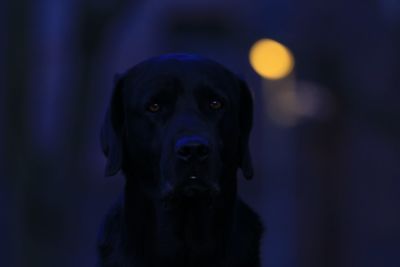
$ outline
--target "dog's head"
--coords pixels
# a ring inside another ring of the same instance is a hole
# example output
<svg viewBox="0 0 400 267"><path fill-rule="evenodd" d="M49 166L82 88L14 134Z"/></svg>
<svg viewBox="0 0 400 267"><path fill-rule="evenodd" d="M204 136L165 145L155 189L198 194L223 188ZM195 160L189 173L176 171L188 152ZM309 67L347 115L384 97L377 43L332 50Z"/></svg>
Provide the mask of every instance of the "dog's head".
<svg viewBox="0 0 400 267"><path fill-rule="evenodd" d="M183 54L172 54L151 59L137 65L124 74L116 78L114 91L102 130L101 138L103 151L107 158L106 175L112 176L122 169L126 175L128 180L133 179L135 185L142 186L145 191L160 198L175 196L193 197L219 193L230 184L236 184L236 170L241 167L244 176L250 180L253 174L248 146L249 136L252 125L252 100L250 92L245 83L218 63L198 56Z"/></svg>

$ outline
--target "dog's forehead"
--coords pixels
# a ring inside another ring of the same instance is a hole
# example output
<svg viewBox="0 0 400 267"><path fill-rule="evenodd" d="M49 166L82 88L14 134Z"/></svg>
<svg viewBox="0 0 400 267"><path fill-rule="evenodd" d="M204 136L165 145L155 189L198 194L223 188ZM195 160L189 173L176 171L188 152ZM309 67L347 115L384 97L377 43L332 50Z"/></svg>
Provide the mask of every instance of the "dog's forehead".
<svg viewBox="0 0 400 267"><path fill-rule="evenodd" d="M215 88L221 91L233 91L237 90L237 80L234 74L220 64L210 60L195 56L189 55L168 55L151 59L137 65L125 74L127 86L128 94L141 95L161 88L167 90L170 88L175 90L178 89L185 91L203 87Z"/></svg>

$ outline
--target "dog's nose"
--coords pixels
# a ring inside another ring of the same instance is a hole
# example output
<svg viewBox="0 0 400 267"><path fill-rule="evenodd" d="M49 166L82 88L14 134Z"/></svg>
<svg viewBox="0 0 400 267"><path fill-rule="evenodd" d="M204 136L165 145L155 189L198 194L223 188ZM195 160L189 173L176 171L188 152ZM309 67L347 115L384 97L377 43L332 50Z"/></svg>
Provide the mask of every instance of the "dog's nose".
<svg viewBox="0 0 400 267"><path fill-rule="evenodd" d="M206 139L199 137L185 137L180 139L176 142L175 149L176 156L180 159L184 161L203 161L207 159L209 155L210 149L209 145Z"/></svg>

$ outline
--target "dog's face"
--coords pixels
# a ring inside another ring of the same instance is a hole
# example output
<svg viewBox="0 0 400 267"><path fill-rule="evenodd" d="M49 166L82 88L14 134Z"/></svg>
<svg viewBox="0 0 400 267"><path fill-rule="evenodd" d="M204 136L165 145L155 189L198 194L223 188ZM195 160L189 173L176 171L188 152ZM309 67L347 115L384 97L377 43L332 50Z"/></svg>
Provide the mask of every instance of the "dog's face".
<svg viewBox="0 0 400 267"><path fill-rule="evenodd" d="M108 158L106 173L113 176L121 167L129 179L134 179L135 186L141 186L143 190L152 196L160 198L180 197L191 198L220 194L230 184L235 184L237 167L241 167L245 177L251 178L252 171L248 148L248 139L252 121L252 100L247 87L233 74L217 63L196 56L177 54L152 59L139 64L117 79L110 107L102 131L102 140L103 150Z"/></svg>

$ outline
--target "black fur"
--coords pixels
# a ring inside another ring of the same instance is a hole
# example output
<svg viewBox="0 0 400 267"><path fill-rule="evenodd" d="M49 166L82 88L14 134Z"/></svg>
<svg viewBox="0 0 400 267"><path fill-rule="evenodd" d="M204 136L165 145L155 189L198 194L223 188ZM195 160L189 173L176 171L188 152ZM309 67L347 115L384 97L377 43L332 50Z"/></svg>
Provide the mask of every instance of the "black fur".
<svg viewBox="0 0 400 267"><path fill-rule="evenodd" d="M106 175L114 175L121 169L126 179L125 191L106 218L98 243L99 267L154 267L158 266L185 267L253 267L260 266L259 247L263 228L257 215L237 197L237 171L240 167L244 176L250 180L253 173L248 146L249 136L252 125L252 98L246 84L218 63L198 56L183 54L171 54L148 60L134 67L116 79L114 91L101 134L103 152L107 157Z"/></svg>

